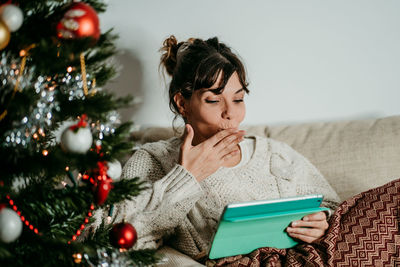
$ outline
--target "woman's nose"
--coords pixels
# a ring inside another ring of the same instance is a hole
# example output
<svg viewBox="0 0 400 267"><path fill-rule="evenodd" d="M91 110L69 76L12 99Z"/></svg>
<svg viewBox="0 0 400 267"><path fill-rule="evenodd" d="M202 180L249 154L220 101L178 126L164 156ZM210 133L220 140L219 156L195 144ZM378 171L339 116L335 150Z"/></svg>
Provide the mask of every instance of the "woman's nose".
<svg viewBox="0 0 400 267"><path fill-rule="evenodd" d="M233 115L232 112L233 111L229 104L225 104L222 112L222 118L224 119L231 120Z"/></svg>

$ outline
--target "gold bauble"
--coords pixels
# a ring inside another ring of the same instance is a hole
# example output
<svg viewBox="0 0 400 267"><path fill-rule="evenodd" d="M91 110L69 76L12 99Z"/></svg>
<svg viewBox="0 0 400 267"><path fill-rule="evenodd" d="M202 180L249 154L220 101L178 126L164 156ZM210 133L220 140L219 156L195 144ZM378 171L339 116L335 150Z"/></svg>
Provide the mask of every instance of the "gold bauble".
<svg viewBox="0 0 400 267"><path fill-rule="evenodd" d="M8 44L10 40L10 32L5 24L5 23L0 20L0 50L4 49Z"/></svg>

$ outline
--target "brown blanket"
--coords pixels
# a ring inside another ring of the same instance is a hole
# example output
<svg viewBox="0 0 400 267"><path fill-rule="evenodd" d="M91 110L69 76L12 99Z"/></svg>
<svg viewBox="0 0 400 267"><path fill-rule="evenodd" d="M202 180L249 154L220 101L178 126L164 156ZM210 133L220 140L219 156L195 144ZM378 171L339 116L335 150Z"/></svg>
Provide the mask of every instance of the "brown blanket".
<svg viewBox="0 0 400 267"><path fill-rule="evenodd" d="M260 266L330 266L334 267L341 266L400 266L400 235L399 231L400 221L400 178L385 185L359 194L343 202L329 220L330 227L324 237L311 244L302 244L290 249L260 248L247 255L241 255L219 259L215 261L208 260L207 266L253 267Z"/></svg>

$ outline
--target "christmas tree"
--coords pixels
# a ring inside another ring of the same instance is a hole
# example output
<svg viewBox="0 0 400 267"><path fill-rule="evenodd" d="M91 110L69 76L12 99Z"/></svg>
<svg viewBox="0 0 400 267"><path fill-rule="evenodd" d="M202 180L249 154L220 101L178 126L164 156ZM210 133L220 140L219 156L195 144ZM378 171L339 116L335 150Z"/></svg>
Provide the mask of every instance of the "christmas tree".
<svg viewBox="0 0 400 267"><path fill-rule="evenodd" d="M90 0L83 2L60 0L18 0L3 2L0 7L0 150L0 168L2 172L0 179L0 266L72 266L76 265L93 266L140 266L154 264L157 258L151 250L135 251L130 250L138 237L134 227L128 223L104 222L96 232L87 234L86 229L93 219L93 212L99 208L108 210L109 218L113 215L113 204L137 196L144 187L137 177L119 178L121 174L121 165L119 161L133 148L128 138L131 124L120 122L116 109L130 104L131 97L119 98L102 87L117 73L110 59L116 52L114 42L117 37L111 31L101 32L97 14L106 10L106 5L102 1ZM88 236L82 240L83 232Z"/></svg>

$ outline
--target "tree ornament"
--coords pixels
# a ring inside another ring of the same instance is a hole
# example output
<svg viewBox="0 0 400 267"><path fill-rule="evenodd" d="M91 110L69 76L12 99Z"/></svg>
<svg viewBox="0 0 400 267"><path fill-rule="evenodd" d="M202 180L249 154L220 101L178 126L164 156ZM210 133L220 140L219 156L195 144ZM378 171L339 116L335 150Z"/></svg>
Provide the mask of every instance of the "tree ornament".
<svg viewBox="0 0 400 267"><path fill-rule="evenodd" d="M5 4L0 7L0 17L7 27L8 27L9 31L14 32L18 30L21 26L23 22L23 13L20 8L12 4Z"/></svg>
<svg viewBox="0 0 400 267"><path fill-rule="evenodd" d="M73 39L80 38L91 37L97 41L100 35L99 20L96 12L90 5L80 2L71 5L69 9L65 14L57 26L57 36L62 39Z"/></svg>
<svg viewBox="0 0 400 267"><path fill-rule="evenodd" d="M21 220L17 213L11 209L7 208L2 208L0 211L0 241L6 243L10 243L15 241L21 234L23 225Z"/></svg>
<svg viewBox="0 0 400 267"><path fill-rule="evenodd" d="M96 189L96 195L95 193L96 202L98 205L102 205L106 200L110 191L112 188L112 179L108 177L107 179L99 181L97 184Z"/></svg>
<svg viewBox="0 0 400 267"><path fill-rule="evenodd" d="M112 177L113 181L118 181L121 176L122 172L122 168L121 163L117 160L116 159L110 162L107 162L108 170L107 169L107 174L111 179Z"/></svg>
<svg viewBox="0 0 400 267"><path fill-rule="evenodd" d="M110 231L110 242L114 247L128 249L132 247L136 242L137 238L137 233L134 227L129 223L122 222L122 223L115 224Z"/></svg>
<svg viewBox="0 0 400 267"><path fill-rule="evenodd" d="M112 180L111 178L107 176L107 167L105 163L106 162L98 162L97 165L98 165L98 169L96 170L97 174L95 192L95 200L98 205L102 205L106 200L110 191L112 188Z"/></svg>
<svg viewBox="0 0 400 267"><path fill-rule="evenodd" d="M8 44L10 40L10 33L7 27L4 22L0 21L0 50L4 49Z"/></svg>
<svg viewBox="0 0 400 267"><path fill-rule="evenodd" d="M61 147L65 150L69 152L74 153L85 154L90 148L93 142L92 134L90 130L87 126L87 121L86 123L87 115L83 114L80 120L77 124L71 126L64 130L61 136Z"/></svg>

